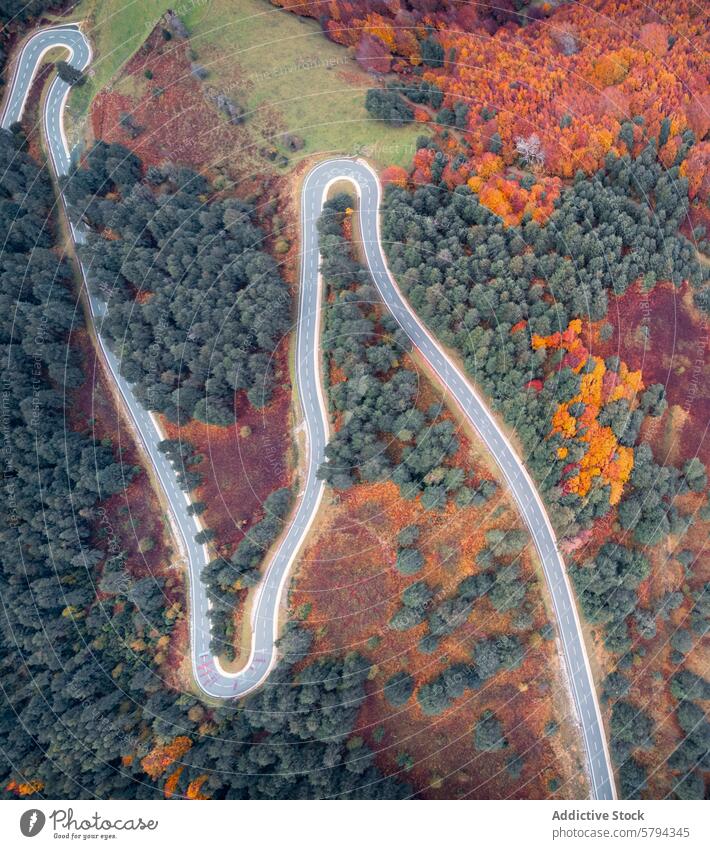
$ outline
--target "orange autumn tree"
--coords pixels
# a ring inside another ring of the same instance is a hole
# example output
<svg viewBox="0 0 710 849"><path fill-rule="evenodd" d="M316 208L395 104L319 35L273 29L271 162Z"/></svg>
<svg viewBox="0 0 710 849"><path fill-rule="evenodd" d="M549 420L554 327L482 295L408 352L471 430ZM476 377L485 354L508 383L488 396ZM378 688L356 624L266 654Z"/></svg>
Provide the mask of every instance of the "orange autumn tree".
<svg viewBox="0 0 710 849"><path fill-rule="evenodd" d="M533 220L540 224L544 223L554 210L554 203L560 193L561 183L558 177L544 178L529 189L524 188L518 180L506 178L495 174L484 184L479 174L466 181L470 189L478 194L480 203L500 217L506 226L519 225L525 215L529 214Z"/></svg>
<svg viewBox="0 0 710 849"><path fill-rule="evenodd" d="M171 798L176 793L179 780L184 769L184 766L180 765L166 778L163 791L166 798Z"/></svg>
<svg viewBox="0 0 710 849"><path fill-rule="evenodd" d="M616 85L623 81L628 74L633 61L633 51L627 48L620 50L603 54L593 64L593 73L590 81L599 88Z"/></svg>
<svg viewBox="0 0 710 849"><path fill-rule="evenodd" d="M155 780L165 773L168 768L176 761L180 759L191 747L192 741L187 736L178 736L174 740L167 744L157 746L141 760L141 766L146 773L154 780Z"/></svg>
<svg viewBox="0 0 710 849"><path fill-rule="evenodd" d="M408 172L400 166L392 165L383 170L380 176L380 180L383 186L394 185L402 188L406 186L408 181Z"/></svg>
<svg viewBox="0 0 710 849"><path fill-rule="evenodd" d="M44 789L44 782L38 779L25 782L18 782L14 780L10 781L6 786L6 790L22 797L33 795L40 792Z"/></svg>
<svg viewBox="0 0 710 849"><path fill-rule="evenodd" d="M414 156L412 180L416 185L423 185L431 182L432 176L431 168L436 155L434 150L426 148L420 148Z"/></svg>
<svg viewBox="0 0 710 849"><path fill-rule="evenodd" d="M396 32L390 22L378 14L371 14L366 17L364 30L371 35L377 38L393 53L396 49Z"/></svg>
<svg viewBox="0 0 710 849"><path fill-rule="evenodd" d="M191 800L204 800L210 798L203 793L201 788L207 780L208 776L205 774L201 774L189 784L186 793L187 798Z"/></svg>
<svg viewBox="0 0 710 849"><path fill-rule="evenodd" d="M566 351L560 366L580 375L579 393L567 401L560 403L552 417L551 433L560 436L564 442L557 450L558 459L565 459L573 442L583 445L584 452L580 460L567 465L563 471L565 477L562 487L565 492L573 493L582 498L587 495L595 479L610 486L610 503L615 506L620 500L624 486L630 476L634 461L633 448L620 444L612 428L599 422L599 415L606 404L623 399L632 404L643 387L640 371L629 371L625 363L620 363L617 372L608 369L603 358L590 355L581 338L582 324L581 319L574 319L564 332L546 336L532 335L532 346L535 350ZM584 408L577 413L577 404Z"/></svg>

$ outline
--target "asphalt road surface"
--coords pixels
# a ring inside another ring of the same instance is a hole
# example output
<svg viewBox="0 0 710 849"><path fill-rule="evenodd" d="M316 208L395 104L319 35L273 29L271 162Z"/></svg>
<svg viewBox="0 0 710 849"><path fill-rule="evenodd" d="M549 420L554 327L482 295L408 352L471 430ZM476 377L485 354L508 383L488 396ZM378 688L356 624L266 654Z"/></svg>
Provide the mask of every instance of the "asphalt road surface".
<svg viewBox="0 0 710 849"><path fill-rule="evenodd" d="M186 512L189 500L179 487L172 467L156 446L162 437L152 416L137 402L129 384L120 376L118 361L104 343L100 333L104 304L93 296L89 302L103 354L161 484L188 559L190 587L191 655L194 678L205 694L216 699L239 698L264 683L277 658L278 614L283 588L320 503L325 485L315 477L328 440L328 421L320 378L320 346L321 283L316 223L330 187L337 180L350 180L359 196L359 219L367 264L382 299L485 442L502 471L537 547L551 594L567 672L586 749L593 796L598 799L616 798L612 773L599 707L570 584L548 517L526 469L479 395L409 307L387 268L379 233L380 184L374 172L361 160L335 159L319 163L305 178L301 197L302 252L296 364L297 388L305 420L308 442L308 464L304 487L298 498L294 518L285 532L257 590L252 610L252 645L247 665L240 672L228 673L210 651L209 602L200 575L208 556L206 548L193 541L200 523ZM70 64L85 70L91 59L90 44L76 26L60 26L39 31L26 42L18 58L1 122L5 128L20 120L31 81L45 52L52 47L66 47ZM60 177L69 171L71 159L63 129L62 114L70 86L55 77L48 92L43 119L45 134L54 170ZM72 227L77 244L86 238L81 225Z"/></svg>

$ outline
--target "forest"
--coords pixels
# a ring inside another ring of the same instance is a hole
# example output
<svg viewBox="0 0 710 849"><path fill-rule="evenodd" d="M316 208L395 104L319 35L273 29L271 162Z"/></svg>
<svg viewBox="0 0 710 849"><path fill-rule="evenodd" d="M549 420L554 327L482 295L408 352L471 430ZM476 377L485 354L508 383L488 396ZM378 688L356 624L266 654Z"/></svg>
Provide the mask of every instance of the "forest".
<svg viewBox="0 0 710 849"><path fill-rule="evenodd" d="M66 404L82 376L70 333L79 326L72 270L54 251L57 235L52 215L54 196L48 176L25 151L23 136L1 131L0 142L0 229L9 236L0 260L0 288L5 313L15 320L3 323L3 491L8 507L0 518L0 588L3 598L0 719L4 743L0 783L3 797L96 798L253 798L402 797L408 792L404 783L384 777L372 763L372 753L360 737L350 737L369 666L355 653L304 661L311 639L306 629L290 628L282 639L283 660L261 692L236 705L209 706L192 694L167 687L160 666L160 648L175 625L166 610L166 579L163 574L136 576L128 569L122 550L111 551L96 527L101 501L123 489L132 476L143 471L123 465L117 447L66 429ZM177 601L186 605L182 588Z"/></svg>
<svg viewBox="0 0 710 849"><path fill-rule="evenodd" d="M474 4L445 0L388 4L342 0L274 0L292 12L318 19L327 38L351 48L362 66L382 78L386 85L370 98L374 106L397 107L391 112L430 126L449 159L446 178L451 189L471 179L488 189L490 204L507 213L518 212L526 197L504 171L522 159L535 162L547 187L555 186L554 178L571 179L578 169L592 175L602 166L607 152L624 152L615 142L622 126L642 115L647 135L658 138L666 167L672 166L686 130L691 129L699 143L686 164L692 196L707 200L708 128L706 23L700 7L691 0L660 0L652 7L623 0L597 0L593 3L482 2ZM643 143L644 132L626 126L635 146ZM406 94L421 89L438 92L434 100ZM395 85L404 101L394 97Z"/></svg>
<svg viewBox="0 0 710 849"><path fill-rule="evenodd" d="M322 276L333 296L326 309L323 348L328 353L325 374L329 375L328 397L338 425L326 449L327 462L321 466L318 474L336 489L346 489L358 482L391 479L398 485L402 498L411 499L420 495L426 509L443 509L450 497L460 506L484 503L495 491L495 482L468 480L466 471L451 462L459 447L454 422L444 416L441 404L422 411L415 404L419 378L414 370L403 365L402 356L412 348L409 340L382 304L367 271L353 258L349 235L354 198L342 192L326 203L318 223Z"/></svg>
<svg viewBox="0 0 710 849"><path fill-rule="evenodd" d="M427 126L409 169L391 165L380 176L388 186L382 228L391 268L418 314L444 344L455 351L502 419L514 429L562 541L581 608L592 628L595 654L608 674L603 685L621 794L628 797L657 793L701 799L706 793L710 731L700 645L708 630L707 573L702 557L710 508L700 442L708 418L699 408L674 461L668 456L669 430L683 413L676 386L686 368L679 362L660 384L644 378L646 370L624 360L634 342L616 336L620 310L654 305L656 290L670 291L670 303L694 316L682 330L674 324L673 351L649 345L647 320L624 328L662 363L676 364L676 344L703 349L710 306L708 225L710 145L708 116L706 27L696 3L663 1L653 7L610 0L590 4L458 3L349 4L283 0L282 6L318 18L328 39L348 46L376 78L364 101L373 121ZM416 586L394 618L397 628L423 621L427 588ZM424 703L447 710L447 673L430 683ZM506 738L493 716L479 722L494 746ZM476 677L461 668L450 684L455 693ZM412 689L404 677L391 683L396 701ZM418 558L405 550L402 563L414 569Z"/></svg>
<svg viewBox="0 0 710 849"><path fill-rule="evenodd" d="M638 593L651 568L644 551L671 538L681 539L697 518L681 504L688 493L704 494L705 504L697 519L708 520L706 467L694 456L680 467L658 463L640 430L645 420L662 415L666 407L663 385L644 386L641 373L630 371L617 355L606 359L591 354L586 342L585 322L604 331L609 295L619 296L639 277L648 291L661 280L691 280L699 307L706 307L707 275L690 243L678 231L688 208L687 183L678 166L663 168L652 140L637 157L608 155L604 167L590 180L581 175L559 195L546 225L525 216L519 225L504 223L469 186L445 187L442 169L432 172L432 183L412 190L392 185L386 194L383 229L391 266L415 309L443 342L459 352L470 376L484 389L498 413L516 430L558 533L576 548L594 524L618 508L618 520L626 535L623 543L606 543L593 558L570 566L584 616L603 627L605 649L616 659L611 690L616 698L630 689L625 674L645 651L637 641L654 637L657 624L684 602L683 593L668 592L648 605ZM642 711L620 700L612 704L612 747L624 796L639 796L646 784L647 771L636 750L646 748ZM680 773L678 794L697 797L704 795L701 770L707 769L710 726L705 720L691 728L683 718L681 743L668 766ZM710 627L702 590L698 591L692 621L672 634L672 661L683 675L686 655ZM684 717L693 712L701 682L679 701ZM445 705L445 680L435 682L429 700ZM700 565L691 554L686 573L697 585ZM629 730L629 710L636 716L634 738ZM431 141L422 139L422 149L430 150Z"/></svg>
<svg viewBox="0 0 710 849"><path fill-rule="evenodd" d="M234 393L243 389L253 406L262 407L270 400L273 383L272 352L289 326L290 297L273 258L263 250L264 233L253 223L254 209L238 199L216 195L202 176L177 166L149 167L143 176L140 160L123 146L98 141L87 154L84 164L66 178L64 189L73 213L91 229L81 255L93 292L109 304L101 329L118 355L123 376L134 385L135 394L147 409L159 411L175 422L193 419L222 426L235 421Z"/></svg>
<svg viewBox="0 0 710 849"><path fill-rule="evenodd" d="M0 17L6 21L25 21L39 15L45 11L62 6L62 0L3 0L0 3Z"/></svg>
<svg viewBox="0 0 710 849"><path fill-rule="evenodd" d="M347 0L272 0L319 20L328 38L348 46L360 65L378 75L362 99L373 121L427 126L409 169L387 167L383 233L391 268L417 312L453 351L518 438L566 550L570 576L601 661L601 688L621 796L635 798L656 791L659 768L670 770L669 796L703 799L710 761L709 682L699 674L695 650L710 628L707 574L687 539L710 518L705 464L697 457L668 458L651 436L669 409L665 389L619 355L600 356L595 347L613 335L611 308L627 295L647 299L668 283L708 320L709 131L704 20L690 0L662 0L652 8L617 0L580 4L419 2L353 4ZM0 523L4 616L0 716L7 742L1 779L4 796L241 798L404 797L413 788L380 772L356 718L375 670L359 652L308 655L315 636L306 624L288 626L281 643L283 659L262 691L238 705L215 707L165 685L164 646L178 630L169 610L188 606L167 573L137 576L104 538L96 518L103 502L146 472L123 461L119 446L67 430L67 405L85 375L71 335L81 324L71 267L60 259L51 183L19 132L0 132L0 231L7 239L0 260L0 289L14 326L3 329L3 488L9 508ZM289 329L289 295L253 208L180 165L146 166L125 147L98 141L63 185L73 214L90 228L82 254L94 293L109 303L103 329L143 404L174 422L234 423L236 391L262 409L275 385L270 354ZM490 500L496 484L461 467L457 430L440 405L419 409L409 348L347 244L354 200L340 195L327 205L320 222L324 277L331 291L323 330L328 397L335 430L321 474L337 495L392 478L409 505L418 498L430 518ZM553 640L553 628L533 626L518 532L492 532L476 558L474 573L441 589L428 577L420 527L412 523L396 536L395 574L407 580L387 627L414 637L415 650L429 657L475 610L510 616L508 633L475 638L467 658L445 661L424 683L403 669L387 679L383 696L394 710L410 705L432 721L524 662L531 640ZM264 515L229 556L215 557L204 574L212 600L213 649L232 657L234 600L257 580L260 557L279 532L293 495L284 487L266 499ZM477 710L473 740L477 752L504 753L506 771L519 774L522 760L501 711ZM192 445L167 439L162 447L189 491L198 484ZM26 21L57 3L0 1L0 17ZM653 761L661 740L670 754L662 766ZM653 718L663 687L665 719Z"/></svg>
<svg viewBox="0 0 710 849"><path fill-rule="evenodd" d="M495 407L517 431L527 451L527 461L551 507L559 532L572 537L617 504L636 457L646 458L646 453L633 450L643 418L663 411L663 386L642 387L640 375L630 374L622 362L595 359L579 340L582 319L602 323L606 317L609 292L618 295L640 277L651 288L659 278L690 279L699 287L707 277L690 244L677 231L686 207L687 185L674 169L667 173L658 163L651 143L639 158L612 156L594 180L579 179L561 194L547 226L529 220L518 226L505 226L466 185L450 191L434 182L410 192L393 186L386 196L383 223L390 264L415 309L443 342L461 353L466 370L485 391ZM682 474L647 500L641 485L652 478L636 472L634 489L622 502L622 520L642 543L654 535L660 512L673 519L672 494L687 484ZM641 195L654 197L654 214L640 202ZM526 415L521 417L521 397Z"/></svg>
<svg viewBox="0 0 710 849"><path fill-rule="evenodd" d="M367 271L354 257L352 218L355 198L341 192L327 201L318 223L322 278L327 287L323 339L324 367L335 428L326 450L328 459L319 472L337 492L384 480L397 484L400 498L419 502L425 513L485 506L498 490L495 481L482 477L477 480L458 460L459 438L441 403L428 407L418 400L421 379L405 359L410 345L382 303ZM476 691L484 691L496 674L518 669L537 642L554 638L554 628L535 628L527 575L523 575L522 558L529 541L528 533L515 526L485 531L485 545L475 554L475 573L457 577L457 545L443 557L443 573L455 572L442 588L438 571L424 564L425 521L405 525L397 535L394 568L407 582L386 628L401 633L413 633L417 652L430 658L429 665L444 668L426 675L420 686L404 669L394 673L384 686L384 696L391 707L402 708L413 698L425 717L439 716ZM489 605L495 616L506 616L505 632L472 641L468 661L451 662L442 646L448 636L457 633L461 642L476 608L478 619L485 619ZM483 752L506 748L500 721L488 710L482 713L473 737L476 750ZM508 751L507 771L514 781L525 763L525 752Z"/></svg>

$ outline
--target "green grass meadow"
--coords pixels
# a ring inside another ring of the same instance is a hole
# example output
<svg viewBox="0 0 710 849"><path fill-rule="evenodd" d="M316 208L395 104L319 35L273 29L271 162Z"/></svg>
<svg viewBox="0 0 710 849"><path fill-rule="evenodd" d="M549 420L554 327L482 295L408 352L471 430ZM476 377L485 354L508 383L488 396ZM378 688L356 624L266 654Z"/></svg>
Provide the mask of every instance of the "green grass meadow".
<svg viewBox="0 0 710 849"><path fill-rule="evenodd" d="M86 85L73 91L70 106L73 120L78 123L85 117L93 97L118 74L123 65L131 58L168 7L177 13L188 28L196 61L209 70L208 84L225 91L253 114L249 119L253 130L271 143L274 124L303 138L305 145L298 158L311 154L364 154L380 165L409 163L414 152L416 137L426 131L421 125L398 128L370 119L364 107L365 91L373 82L356 64L345 48L328 41L315 21L284 12L264 0L108 0L84 0L75 8L73 18L85 20L94 48L93 75Z"/></svg>

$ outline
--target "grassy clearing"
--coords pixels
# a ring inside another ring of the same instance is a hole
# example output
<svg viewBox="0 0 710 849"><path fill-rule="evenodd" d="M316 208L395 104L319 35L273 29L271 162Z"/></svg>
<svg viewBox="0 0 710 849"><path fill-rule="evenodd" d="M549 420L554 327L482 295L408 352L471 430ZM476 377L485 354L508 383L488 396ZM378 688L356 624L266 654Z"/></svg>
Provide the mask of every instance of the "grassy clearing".
<svg viewBox="0 0 710 849"><path fill-rule="evenodd" d="M260 118L276 117L283 129L301 136L306 143L300 155L319 153L367 153L381 164L408 164L414 152L416 136L421 133L421 127L394 128L369 118L364 106L365 90L372 86L372 79L357 66L345 49L326 40L318 24L309 19L302 19L271 6L262 0L213 0L202 5L196 5L184 16L199 61L208 68L214 85L232 88L234 98ZM267 140L277 142L266 130Z"/></svg>
<svg viewBox="0 0 710 849"><path fill-rule="evenodd" d="M80 120L85 116L93 98L114 76L139 48L160 17L170 6L170 0L80 0L70 19L86 21L86 32L91 39L94 52L92 67L93 74L83 87L75 88L71 95L70 108L74 120Z"/></svg>
<svg viewBox="0 0 710 849"><path fill-rule="evenodd" d="M358 67L345 49L326 40L318 24L275 8L264 0L186 0L172 4L167 0L82 0L74 16L89 21L88 30L95 48L94 75L85 87L73 91L71 105L74 121L83 119L95 94L108 83L135 52L169 5L180 15L190 32L194 58L209 71L208 83L232 97L250 112L248 123L257 140L287 153L278 136L285 131L302 137L306 145L294 156L289 157L292 164L308 154L363 154L380 164L408 164L415 150L415 138L426 130L420 126L395 128L369 118L364 107L364 95L373 80Z"/></svg>

